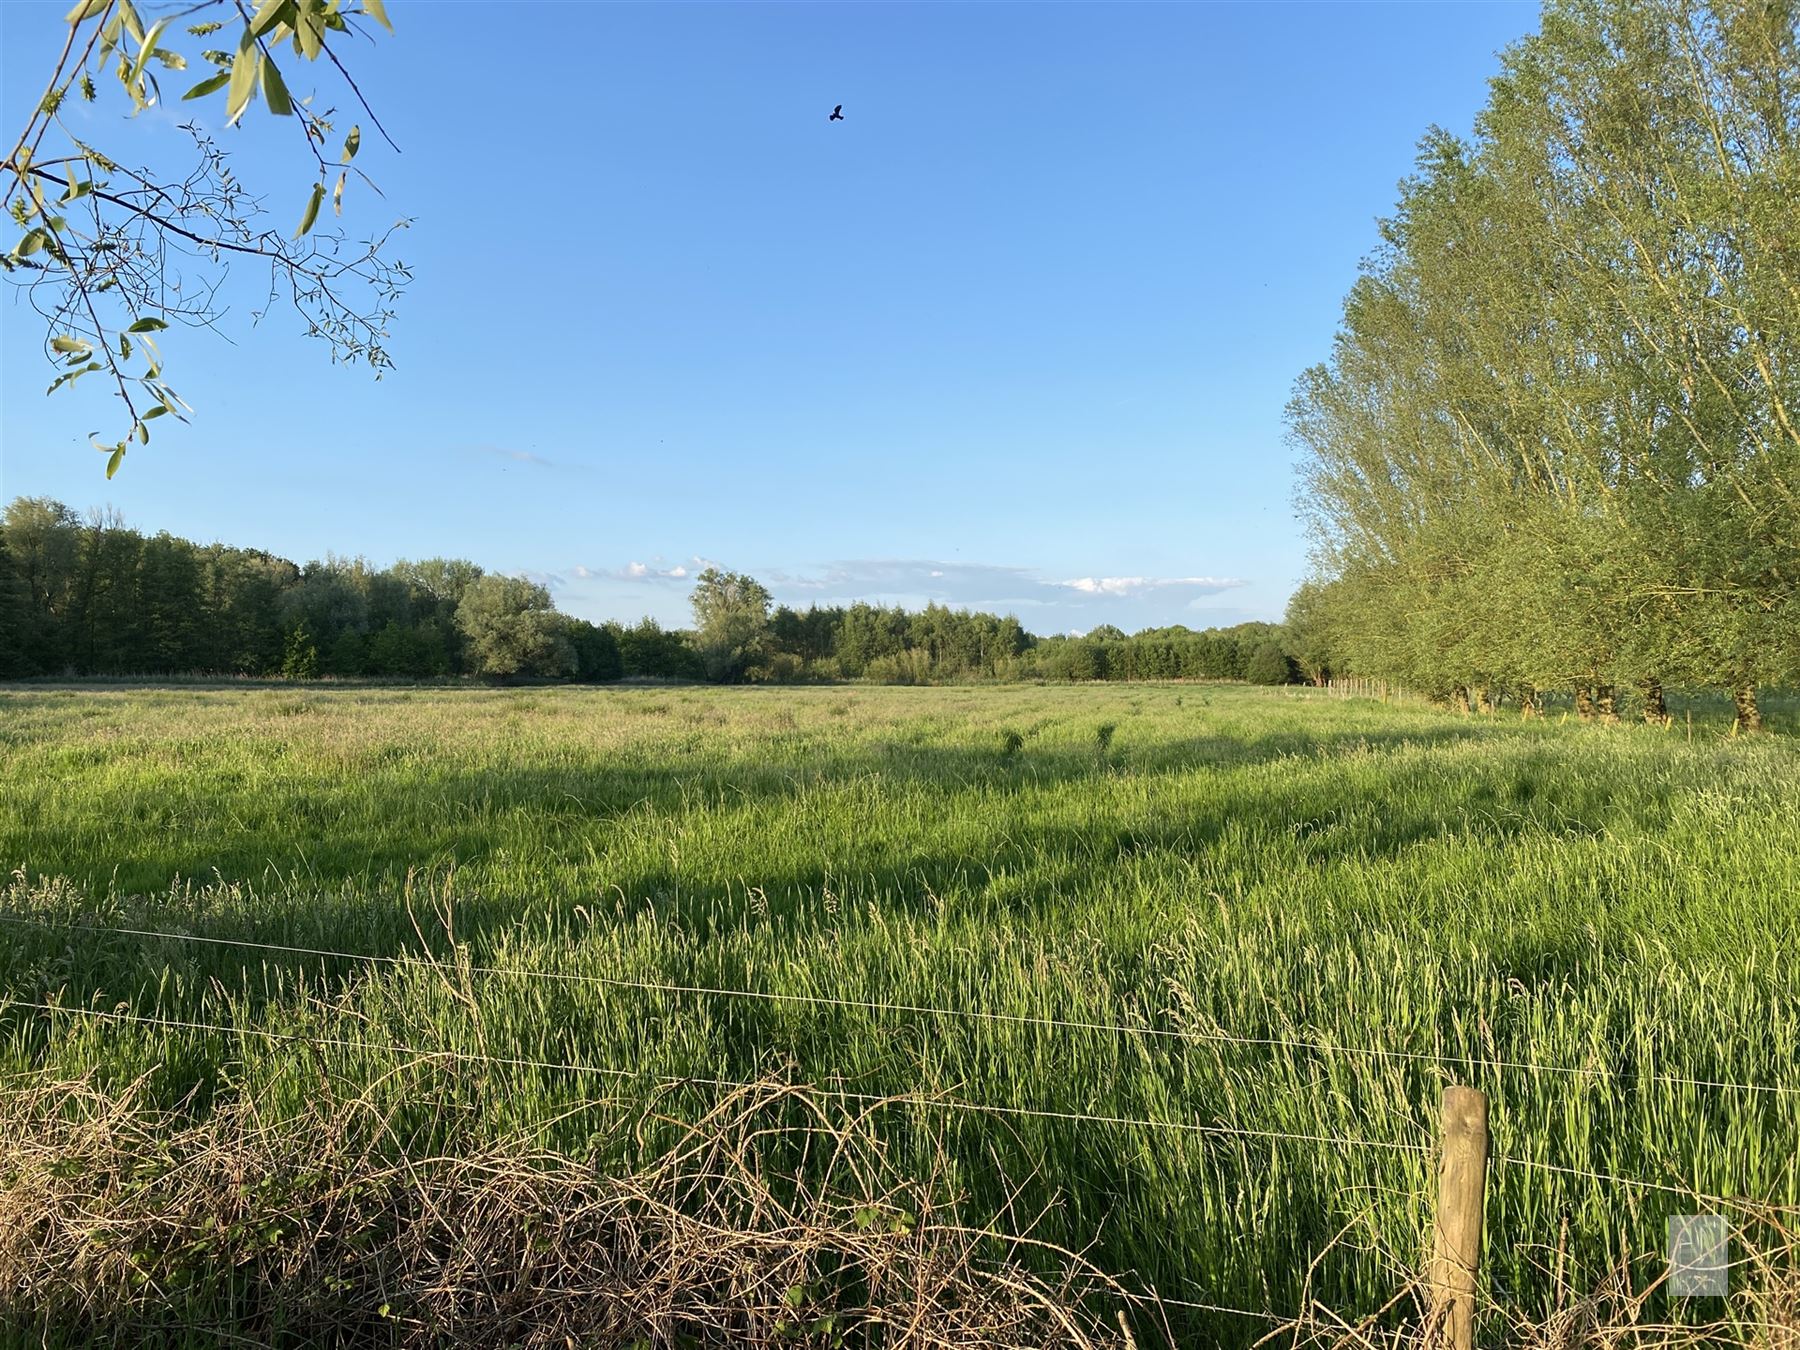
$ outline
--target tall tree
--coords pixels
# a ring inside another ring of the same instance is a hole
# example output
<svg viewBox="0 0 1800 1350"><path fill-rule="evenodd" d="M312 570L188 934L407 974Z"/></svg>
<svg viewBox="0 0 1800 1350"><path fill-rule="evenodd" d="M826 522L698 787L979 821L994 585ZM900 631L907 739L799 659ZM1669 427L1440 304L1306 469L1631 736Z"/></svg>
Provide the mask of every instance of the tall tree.
<svg viewBox="0 0 1800 1350"><path fill-rule="evenodd" d="M768 652L769 614L772 598L768 590L749 575L708 567L698 576L691 600L695 621L696 644L710 679L728 682L739 680Z"/></svg>
<svg viewBox="0 0 1800 1350"><path fill-rule="evenodd" d="M23 581L15 569L5 529L0 526L0 678L15 678L33 673L30 663L32 656L27 640L31 614L29 598Z"/></svg>
<svg viewBox="0 0 1800 1350"><path fill-rule="evenodd" d="M456 612L456 623L466 642L471 673L494 677L557 677L574 669L574 654L563 617L555 613L550 594L543 586L518 578L488 574L467 586Z"/></svg>
<svg viewBox="0 0 1800 1350"><path fill-rule="evenodd" d="M1331 361L1301 377L1288 417L1304 453L1302 493L1344 658L1358 668L1454 696L1502 684L1529 702L1544 684L1573 685L1583 713L1613 716L1617 685L1636 684L1647 716L1659 716L1665 680L1733 687L1746 725L1755 723L1755 681L1794 678L1793 597L1800 556L1793 497L1795 440L1783 429L1793 387L1795 137L1800 101L1793 4L1728 0L1550 0L1539 33L1510 49L1470 144L1433 132L1364 276L1350 295Z"/></svg>

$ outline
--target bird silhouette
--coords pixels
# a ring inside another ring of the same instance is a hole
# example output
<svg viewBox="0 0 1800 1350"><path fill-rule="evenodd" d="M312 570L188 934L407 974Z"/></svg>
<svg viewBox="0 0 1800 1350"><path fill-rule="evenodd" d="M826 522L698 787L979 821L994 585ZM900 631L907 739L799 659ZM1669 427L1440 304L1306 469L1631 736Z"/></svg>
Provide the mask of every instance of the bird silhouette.
<svg viewBox="0 0 1800 1350"><path fill-rule="evenodd" d="M828 116L828 121L839 121L844 120L842 113L842 104L835 106L834 111Z"/></svg>

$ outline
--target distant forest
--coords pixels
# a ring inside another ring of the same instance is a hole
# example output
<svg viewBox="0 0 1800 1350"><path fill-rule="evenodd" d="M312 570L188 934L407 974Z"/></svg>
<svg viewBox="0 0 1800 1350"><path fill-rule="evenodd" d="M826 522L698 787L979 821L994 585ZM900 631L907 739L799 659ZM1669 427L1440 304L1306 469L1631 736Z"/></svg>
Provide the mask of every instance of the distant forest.
<svg viewBox="0 0 1800 1350"><path fill-rule="evenodd" d="M141 533L105 512L82 517L55 500L20 497L0 514L0 677L186 675L429 679L456 676L601 682L636 677L732 682L849 679L894 683L988 680L1222 679L1284 684L1301 676L1281 626L1259 622L1197 632L1180 626L1127 634L1105 625L1079 638L1033 636L1015 618L933 605L918 611L864 604L798 609L774 605L768 591L751 577L711 570L697 578L692 629L664 630L654 621L596 624L558 612L546 587L454 559L405 560L381 570L360 559L329 558L300 565L264 551Z"/></svg>
<svg viewBox="0 0 1800 1350"><path fill-rule="evenodd" d="M1614 720L1627 697L1648 721L1666 721L1664 686L1729 690L1742 728L1758 727L1757 687L1800 684L1800 7L1787 0L1549 0L1538 33L1507 50L1470 140L1434 130L1347 302L1329 360L1301 376L1289 410L1317 569L1286 614L1292 640L1306 659L1480 708L1506 702L1529 715L1555 690L1594 720Z"/></svg>

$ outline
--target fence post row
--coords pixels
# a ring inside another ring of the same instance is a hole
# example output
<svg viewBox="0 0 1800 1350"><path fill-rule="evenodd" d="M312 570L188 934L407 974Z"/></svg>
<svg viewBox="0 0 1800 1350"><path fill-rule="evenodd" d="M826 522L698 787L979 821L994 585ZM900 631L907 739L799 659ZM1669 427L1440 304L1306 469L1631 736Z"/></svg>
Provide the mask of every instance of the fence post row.
<svg viewBox="0 0 1800 1350"><path fill-rule="evenodd" d="M1430 1271L1432 1350L1473 1350L1476 1277L1480 1258L1483 1222L1485 1182L1490 1149L1487 1095L1462 1086L1447 1086L1442 1095L1438 1206Z"/></svg>

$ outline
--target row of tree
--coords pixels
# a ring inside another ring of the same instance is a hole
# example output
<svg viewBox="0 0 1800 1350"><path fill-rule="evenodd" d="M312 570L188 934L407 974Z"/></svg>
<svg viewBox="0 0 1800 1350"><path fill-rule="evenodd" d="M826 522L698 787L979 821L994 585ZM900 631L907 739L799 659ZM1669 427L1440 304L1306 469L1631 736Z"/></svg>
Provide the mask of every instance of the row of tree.
<svg viewBox="0 0 1800 1350"><path fill-rule="evenodd" d="M18 498L0 515L0 675L196 673L313 676L561 675L602 681L622 674L621 646L612 631L556 612L545 588L514 577L491 575L466 560L433 559L377 570L361 560L330 559L301 566L263 551L193 543L165 533L145 537L106 512L79 519L66 505L46 499Z"/></svg>
<svg viewBox="0 0 1800 1350"><path fill-rule="evenodd" d="M1665 684L1732 690L1741 725L1757 727L1756 686L1800 681L1800 6L1792 0L1548 0L1539 33L1507 51L1471 140L1433 130L1352 292L1329 360L1300 377L1288 421L1303 456L1300 499L1314 538L1317 578L1294 597L1286 627L1301 667L1370 675L1480 706L1508 696L1530 712L1548 689L1570 690L1584 715L1610 719L1627 687L1650 718L1663 718Z"/></svg>
<svg viewBox="0 0 1800 1350"><path fill-rule="evenodd" d="M1250 624L1220 630L1153 629L1132 637L1105 625L1080 638L1031 636L1015 618L932 605L917 611L864 604L796 609L774 605L769 591L750 576L711 568L696 580L691 631L666 630L648 618L634 626L591 623L559 613L545 587L521 578L489 574L467 560L433 559L378 569L359 559L330 558L301 566L265 552L139 533L105 512L82 518L55 500L19 498L0 513L0 677L43 675L241 674L265 676L570 678L591 681L651 677L727 682L857 679L901 684L963 680L1212 678L1286 682L1294 671L1278 625Z"/></svg>
<svg viewBox="0 0 1800 1350"><path fill-rule="evenodd" d="M1198 632L1180 626L1145 630L1133 636L1104 624L1080 636L1035 637L1014 618L932 604L915 611L863 603L798 610L773 606L770 593L750 576L710 569L699 577L694 594L694 643L709 678L720 680L864 679L888 683L928 683L957 680L1062 680L1217 679L1286 684L1300 669L1285 650L1285 632L1278 624L1254 623Z"/></svg>

